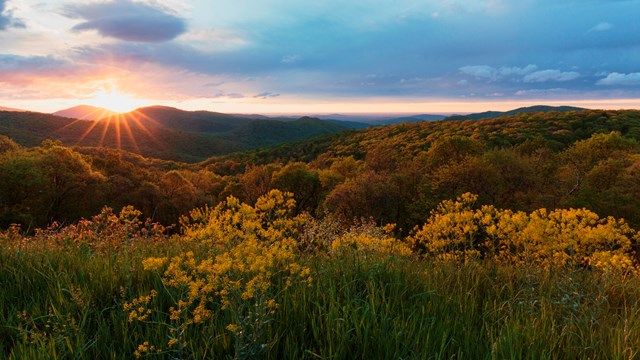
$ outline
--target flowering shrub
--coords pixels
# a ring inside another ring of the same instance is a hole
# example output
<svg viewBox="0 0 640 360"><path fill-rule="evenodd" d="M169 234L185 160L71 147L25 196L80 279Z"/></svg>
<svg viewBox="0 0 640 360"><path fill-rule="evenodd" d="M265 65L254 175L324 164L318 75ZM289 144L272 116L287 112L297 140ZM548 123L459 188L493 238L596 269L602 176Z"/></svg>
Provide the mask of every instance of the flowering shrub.
<svg viewBox="0 0 640 360"><path fill-rule="evenodd" d="M142 213L131 206L126 206L116 216L111 208L106 207L97 215L88 220L83 218L76 224L62 226L55 222L45 229L36 229L34 236L24 236L19 226L13 226L4 232L0 232L0 241L4 242L6 246L21 249L61 250L84 247L100 254L116 252L141 240L147 240L155 242L166 239L167 228L148 219L144 224L139 218Z"/></svg>
<svg viewBox="0 0 640 360"><path fill-rule="evenodd" d="M346 251L354 251L365 256L372 255L381 255L385 256L392 255L406 256L412 253L411 248L405 243L389 235L395 228L395 224L389 224L382 228L375 226L375 223L368 222L364 222L358 226L351 227L349 231L335 237L331 244L331 251L339 253Z"/></svg>
<svg viewBox="0 0 640 360"><path fill-rule="evenodd" d="M529 214L522 212L498 209L493 206L483 206L475 210L473 206L477 199L476 195L465 193L455 201L448 200L441 203L422 227L415 230L408 240L417 251L441 258L461 260L492 258L498 261L514 264L535 264L547 267L593 267L607 272L616 271L626 272L636 271L632 244L637 241L638 234L621 219L617 220L611 217L601 218L596 214L586 209L560 209L552 211L540 209Z"/></svg>
<svg viewBox="0 0 640 360"><path fill-rule="evenodd" d="M163 285L173 293L174 305L168 310L169 316L167 324L172 335L167 344L168 349L185 346L184 334L188 327L205 322L213 316L216 311L230 311L233 321L226 327L235 337L236 357L255 357L265 346L263 335L265 325L271 320L278 305L275 300L276 288L273 284L276 278L284 278L285 287L295 281L311 281L310 270L299 263L298 233L304 222L304 216L292 216L295 205L291 194L274 190L259 199L253 207L231 196L215 208L193 211L190 219L183 219L184 241L196 243L207 249L203 258L198 258L190 251L171 258L148 258L143 263L145 269L161 271ZM140 297L125 305L131 320L147 321L151 299L155 294Z"/></svg>

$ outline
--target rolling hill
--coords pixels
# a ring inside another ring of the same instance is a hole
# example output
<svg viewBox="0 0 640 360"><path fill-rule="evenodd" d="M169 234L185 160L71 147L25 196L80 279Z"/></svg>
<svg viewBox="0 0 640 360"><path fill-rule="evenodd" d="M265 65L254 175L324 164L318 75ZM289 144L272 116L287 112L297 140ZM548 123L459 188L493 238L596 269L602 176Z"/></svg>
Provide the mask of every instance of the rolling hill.
<svg viewBox="0 0 640 360"><path fill-rule="evenodd" d="M0 112L0 134L6 135L22 145L33 146L48 138L62 141L66 145L93 146L120 149L155 158L191 162L199 161L211 156L225 154L307 138L313 136L346 130L352 128L354 124L308 118L284 121L278 120L245 118L240 116L204 111L188 111L162 106L152 106L138 109L128 113L111 115L98 120L84 120L39 113Z"/></svg>
<svg viewBox="0 0 640 360"><path fill-rule="evenodd" d="M98 120L106 117L113 116L117 114L107 109L88 105L79 105L77 106L55 112L53 115L63 117L85 120Z"/></svg>
<svg viewBox="0 0 640 360"><path fill-rule="evenodd" d="M555 149L561 149L577 141L586 139L595 133L619 132L624 136L640 142L640 110L583 110L581 111L527 113L476 120L450 121L452 120L404 123L385 126L371 127L366 130L335 133L303 141L299 141L227 156L223 158L212 158L202 163L206 165L225 159L236 159L241 162L265 163L299 161L310 162L320 158L345 157L352 156L357 159L363 159L366 154L383 143L411 157L427 149L436 141L453 137L468 137L482 142L490 148L508 148L537 139L542 139Z"/></svg>

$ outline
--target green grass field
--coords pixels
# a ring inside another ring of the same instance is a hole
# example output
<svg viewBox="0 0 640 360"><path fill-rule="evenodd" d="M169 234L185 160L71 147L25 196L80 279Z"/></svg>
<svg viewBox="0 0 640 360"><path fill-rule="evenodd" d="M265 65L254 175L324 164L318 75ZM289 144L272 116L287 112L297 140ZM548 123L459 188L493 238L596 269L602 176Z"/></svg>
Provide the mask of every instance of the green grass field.
<svg viewBox="0 0 640 360"><path fill-rule="evenodd" d="M336 256L308 255L299 261L310 267L315 277L310 285L300 283L287 287L276 278L272 285L279 307L264 329L256 356L274 359L346 359L507 358L593 358L632 359L640 355L640 280L636 277L616 277L586 270L565 273L533 268L515 268L480 262L467 264L431 262L411 256L364 256L354 250ZM81 359L113 358L130 359L141 343L166 344L170 333L166 326L149 322L130 322L122 304L139 294L163 288L158 273L142 270L143 258L181 251L168 241L164 244L142 244L111 254L97 254L86 248L22 251L6 247L0 248L0 355L10 359L76 358ZM234 335L225 329L233 314L224 309L207 321L188 328L185 347L156 355L160 358L233 358L235 353ZM168 292L159 290L155 303L161 307L169 303Z"/></svg>

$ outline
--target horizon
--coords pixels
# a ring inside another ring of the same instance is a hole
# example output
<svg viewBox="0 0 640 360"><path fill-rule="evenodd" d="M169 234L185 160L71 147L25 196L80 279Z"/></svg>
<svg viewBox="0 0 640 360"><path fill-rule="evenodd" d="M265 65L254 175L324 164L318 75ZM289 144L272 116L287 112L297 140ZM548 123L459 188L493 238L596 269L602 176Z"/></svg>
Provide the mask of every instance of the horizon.
<svg viewBox="0 0 640 360"><path fill-rule="evenodd" d="M391 6L368 0L345 3L331 0L319 3L250 0L224 5L198 0L138 1L130 0L76 1L0 0L0 106L50 113L82 104L102 107L119 113L151 105L239 114L287 115L330 114L363 114L383 116L391 114L462 114L492 110L501 111L540 104L574 106L595 109L640 109L640 29L635 14L640 13L639 1L564 1L534 0L514 4L505 0L481 1L402 0Z"/></svg>
<svg viewBox="0 0 640 360"><path fill-rule="evenodd" d="M0 111L15 111L38 112L48 114L52 114L85 106L93 107L111 112L115 115L121 115L139 110L144 108L155 107L164 107L173 108L183 111L203 111L223 113L234 115L260 115L272 117L282 116L284 117L301 116L333 116L371 117L378 118L400 117L418 115L442 115L446 116L463 115L486 112L503 112L530 107L541 106L562 107L562 106L583 108L586 110L639 110L631 106L620 106L627 104L633 104L633 100L622 99L616 102L596 103L601 105L593 106L593 102L575 103L556 102L540 103L536 102L526 103L491 103L495 107L481 107L489 103L482 103L475 106L473 111L430 111L384 112L369 112L337 111L278 112L229 112L219 111L215 109L183 108L177 105L153 104L137 107L127 111L118 112L100 106L87 104L76 104L64 109L60 108L53 111L41 111L24 108L13 108L0 103Z"/></svg>

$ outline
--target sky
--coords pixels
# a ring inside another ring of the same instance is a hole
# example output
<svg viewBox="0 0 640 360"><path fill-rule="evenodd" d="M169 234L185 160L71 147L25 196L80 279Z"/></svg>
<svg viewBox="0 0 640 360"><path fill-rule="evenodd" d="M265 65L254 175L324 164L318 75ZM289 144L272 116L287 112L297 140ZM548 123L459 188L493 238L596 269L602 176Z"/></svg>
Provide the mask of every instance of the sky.
<svg viewBox="0 0 640 360"><path fill-rule="evenodd" d="M572 105L594 108L640 108L640 0L245 0L126 0L82 1L0 0L0 106L50 112L80 104L104 106L120 112L156 103L191 110L268 114L375 113L457 113L490 110L504 110L533 104Z"/></svg>

